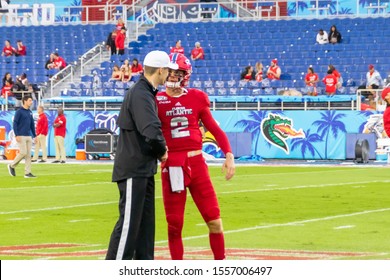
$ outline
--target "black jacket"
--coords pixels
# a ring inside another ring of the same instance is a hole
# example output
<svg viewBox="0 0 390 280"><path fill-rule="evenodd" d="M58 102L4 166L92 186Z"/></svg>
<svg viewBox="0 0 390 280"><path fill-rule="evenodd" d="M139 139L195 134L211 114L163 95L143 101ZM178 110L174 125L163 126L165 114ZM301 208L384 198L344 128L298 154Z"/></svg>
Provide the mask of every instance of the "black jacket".
<svg viewBox="0 0 390 280"><path fill-rule="evenodd" d="M157 92L145 77L143 76L129 89L124 98L116 124L120 127L120 131L115 158L112 181L115 182L134 177L150 177L157 173L157 159L164 155L166 151L166 143L161 130L161 123L158 117L155 96Z"/></svg>

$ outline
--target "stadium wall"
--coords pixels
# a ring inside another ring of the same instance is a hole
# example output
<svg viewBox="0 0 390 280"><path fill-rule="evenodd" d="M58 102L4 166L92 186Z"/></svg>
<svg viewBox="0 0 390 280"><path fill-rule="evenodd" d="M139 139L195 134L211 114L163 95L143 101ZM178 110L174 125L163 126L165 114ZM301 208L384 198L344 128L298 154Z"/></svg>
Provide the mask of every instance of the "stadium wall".
<svg viewBox="0 0 390 280"><path fill-rule="evenodd" d="M242 145L251 146L251 153L244 157L250 159L304 159L308 160L321 159L346 159L347 149L346 141L348 133L377 133L376 137L382 137L382 114L370 111L316 111L214 111L213 115L223 130L227 132L235 133L250 132L252 141L243 140L243 143L237 143L238 146ZM65 142L67 156L74 157L76 150L76 139L82 138L90 131L95 128L105 128L117 133L119 132L116 121L119 111L100 111L96 112L84 111L69 111L65 113L67 120L67 131ZM7 140L14 139L12 127L14 112L0 112L0 125L5 127ZM46 111L49 122L48 151L49 156L55 156L53 123L57 113L56 111ZM223 156L212 135L206 133L203 149L207 153L216 157ZM33 112L36 120L37 113ZM369 147L374 150L377 147ZM15 140L12 145L16 145Z"/></svg>

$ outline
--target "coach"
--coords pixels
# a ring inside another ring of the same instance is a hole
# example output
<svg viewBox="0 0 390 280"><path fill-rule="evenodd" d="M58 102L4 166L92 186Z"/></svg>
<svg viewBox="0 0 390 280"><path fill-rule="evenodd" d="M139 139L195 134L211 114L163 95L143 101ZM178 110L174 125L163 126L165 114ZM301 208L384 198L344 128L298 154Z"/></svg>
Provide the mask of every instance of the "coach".
<svg viewBox="0 0 390 280"><path fill-rule="evenodd" d="M155 101L158 86L164 84L168 75L168 68L177 69L177 65L171 63L167 53L160 51L152 51L145 56L144 63L144 74L128 91L123 101L117 121L120 131L113 170L112 181L117 183L120 192L119 207L120 215L112 233L106 259L129 260L129 259L146 260L154 259L155 215L155 208L154 199L155 185L154 176L157 171L157 159L164 162L167 158L166 143L161 130L161 124L157 114L157 109Z"/></svg>

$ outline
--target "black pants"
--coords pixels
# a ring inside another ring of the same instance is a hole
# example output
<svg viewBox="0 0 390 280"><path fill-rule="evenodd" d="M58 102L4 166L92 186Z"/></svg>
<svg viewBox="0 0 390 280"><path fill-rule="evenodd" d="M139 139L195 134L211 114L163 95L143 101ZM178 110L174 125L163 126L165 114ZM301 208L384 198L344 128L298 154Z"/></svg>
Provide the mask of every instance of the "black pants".
<svg viewBox="0 0 390 280"><path fill-rule="evenodd" d="M130 178L117 183L120 192L119 209L120 215L118 220L111 235L110 242L106 258L108 260L154 260L155 220L155 187L154 176L146 178L141 177L135 178Z"/></svg>

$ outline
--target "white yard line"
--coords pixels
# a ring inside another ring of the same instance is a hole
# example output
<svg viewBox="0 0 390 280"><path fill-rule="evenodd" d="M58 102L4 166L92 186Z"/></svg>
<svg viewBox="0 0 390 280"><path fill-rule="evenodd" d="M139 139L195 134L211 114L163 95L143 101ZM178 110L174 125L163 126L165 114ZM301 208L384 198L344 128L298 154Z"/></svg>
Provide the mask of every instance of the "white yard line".
<svg viewBox="0 0 390 280"><path fill-rule="evenodd" d="M277 188L254 189L241 190L218 192L220 194L233 194L237 193L256 192L274 191L281 190L302 189L309 188L315 188L332 187L337 186L352 185L352 187L362 187L362 185L370 183L389 183L390 181L390 180L377 180L373 181L368 181L354 182L334 183L325 184L307 185L296 186Z"/></svg>
<svg viewBox="0 0 390 280"><path fill-rule="evenodd" d="M325 221L343 218L356 216L383 212L390 211L390 208L381 208L383 209L369 210L346 214L331 216L324 217L298 221L279 224L273 224L239 229L236 230L224 231L224 235L229 234L241 232L257 230L262 229L266 229L280 227L293 226L305 224L309 223ZM206 238L210 235L206 234L202 235L187 237L183 238L183 240L190 240L204 238ZM156 244L163 244L168 242L166 239L161 241L157 241Z"/></svg>
<svg viewBox="0 0 390 280"><path fill-rule="evenodd" d="M249 190L237 190L233 191L219 192L219 194L227 194L246 193L255 192L276 191L280 191L297 189L314 188L320 188L337 186L352 185L360 185L370 183L386 183L390 182L390 180L379 180L375 181L369 181L346 183L321 184L317 185L307 185L278 188L253 189ZM11 211L7 212L0 212L0 215L4 215L20 213L47 211L76 208L79 207L85 207L101 205L114 204L119 202L115 201L112 201L110 202L105 202L91 203L75 205L63 206L44 208L32 209ZM92 185L96 183L89 183L87 184L76 184L71 186ZM156 196L155 199L161 199L161 196ZM35 187L37 188L51 188L49 187ZM34 187L27 188L22 189L30 189Z"/></svg>

